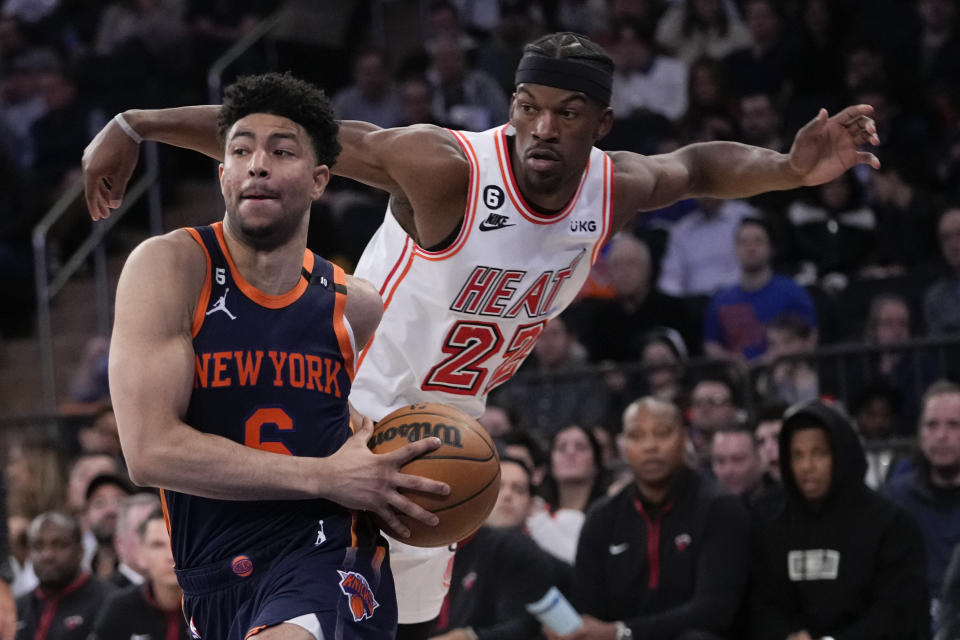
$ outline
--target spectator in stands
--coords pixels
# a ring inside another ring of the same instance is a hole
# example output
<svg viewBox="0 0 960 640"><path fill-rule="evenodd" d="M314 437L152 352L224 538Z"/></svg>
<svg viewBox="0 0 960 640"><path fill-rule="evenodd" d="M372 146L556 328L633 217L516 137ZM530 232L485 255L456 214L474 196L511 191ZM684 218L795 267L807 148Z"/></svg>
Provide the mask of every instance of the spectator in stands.
<svg viewBox="0 0 960 640"><path fill-rule="evenodd" d="M152 512L160 508L160 500L154 493L140 492L124 498L121 502L118 510L114 543L118 560L117 570L110 578L110 582L119 589L134 585L142 585L148 568L143 557L144 549L142 543L142 527Z"/></svg>
<svg viewBox="0 0 960 640"><path fill-rule="evenodd" d="M6 508L6 486L2 475L0 475L0 637L4 640L13 640L16 629L16 607L12 587L15 577L11 563L10 545L8 531L7 518L8 512Z"/></svg>
<svg viewBox="0 0 960 640"><path fill-rule="evenodd" d="M52 188L46 195L48 204L79 175L79 158L90 136L90 108L81 98L74 78L63 71L44 74L40 81L40 91L46 105L46 113L31 126L30 133L35 154L33 168L40 183Z"/></svg>
<svg viewBox="0 0 960 640"><path fill-rule="evenodd" d="M48 512L38 516L32 521L28 530L28 542L31 561L39 581L39 587L17 600L18 627L16 640L85 640L92 629L95 617L101 609L104 599L113 587L82 569L83 552L80 527L72 517L56 512Z"/></svg>
<svg viewBox="0 0 960 640"><path fill-rule="evenodd" d="M957 25L958 17L958 8L955 0L919 0L914 5L919 18L921 29L914 42L916 49L907 53L917 64L908 68L917 70L917 85L924 88L930 93L929 99L944 98L960 89L960 30Z"/></svg>
<svg viewBox="0 0 960 640"><path fill-rule="evenodd" d="M426 43L426 49L433 54L437 45L440 41L445 39L452 40L458 45L460 50L466 53L473 52L478 45L477 40L464 29L459 10L455 4L447 0L432 0L429 5L427 30L429 34Z"/></svg>
<svg viewBox="0 0 960 640"><path fill-rule="evenodd" d="M740 271L734 246L734 240L742 220L759 215L758 211L742 200L721 200L702 198L697 200L697 209L688 213L671 227L659 279L659 287L666 294L676 296L696 296L711 295L720 289L734 285L737 281Z"/></svg>
<svg viewBox="0 0 960 640"><path fill-rule="evenodd" d="M434 640L460 640L476 638L480 640L526 640L537 635L539 624L525 609L525 605L539 600L559 580L555 568L559 565L522 530L525 516L532 506L530 474L524 464L518 460L501 459L501 484L497 502L486 522L473 536L459 543L453 562L449 593L437 627L438 635L433 636Z"/></svg>
<svg viewBox="0 0 960 640"><path fill-rule="evenodd" d="M96 336L89 339L84 346L82 358L76 367L71 377L70 392L71 401L83 407L78 408L78 412L86 408L97 408L110 403L110 396L107 370L109 351L109 339L102 336Z"/></svg>
<svg viewBox="0 0 960 640"><path fill-rule="evenodd" d="M678 332L670 327L652 330L647 336L640 359L648 395L664 401L672 403L679 407L686 407L688 391L686 387L684 366L688 358L686 345Z"/></svg>
<svg viewBox="0 0 960 640"><path fill-rule="evenodd" d="M864 201L863 190L856 176L850 174L806 191L807 195L794 201L787 210L791 236L790 260L799 269L798 281L808 284L816 282L828 290L839 291L844 289L849 279L865 266L875 252L877 228L877 215Z"/></svg>
<svg viewBox="0 0 960 640"><path fill-rule="evenodd" d="M720 374L706 374L696 383L691 392L689 417L690 429L690 437L695 450L702 462L709 462L709 447L715 433L735 428L742 423L742 400L733 383L727 376Z"/></svg>
<svg viewBox="0 0 960 640"><path fill-rule="evenodd" d="M34 165L36 152L31 132L32 125L47 113L48 109L47 103L41 90L41 82L47 75L58 73L61 65L59 58L54 51L44 48L31 48L21 53L10 63L8 72L3 77L0 87L0 131L5 152L13 163L21 169L29 169Z"/></svg>
<svg viewBox="0 0 960 640"><path fill-rule="evenodd" d="M140 523L135 533L138 537L139 556L146 580L111 593L104 602L89 640L123 640L144 638L172 640L186 640L191 637L181 609L182 591L178 583L164 515L159 506L155 506Z"/></svg>
<svg viewBox="0 0 960 640"><path fill-rule="evenodd" d="M112 407L108 406L99 410L90 420L89 424L83 426L78 430L77 434L81 450L86 453L103 453L115 458L122 458L122 453L116 420Z"/></svg>
<svg viewBox="0 0 960 640"><path fill-rule="evenodd" d="M574 604L583 615L584 627L573 635L578 638L615 638L720 639L729 631L746 585L748 557L748 520L745 508L735 496L729 495L685 465L686 430L676 406L646 397L629 405L623 420L624 449L635 480L615 495L602 501L590 512L579 542L573 580Z"/></svg>
<svg viewBox="0 0 960 640"><path fill-rule="evenodd" d="M103 579L108 579L117 571L119 560L114 542L116 532L119 506L124 498L130 496L133 491L129 483L119 475L105 474L94 477L88 485L86 496L86 507L83 519L84 530L92 537L94 545L86 547L85 563L95 575Z"/></svg>
<svg viewBox="0 0 960 640"><path fill-rule="evenodd" d="M688 108L683 121L694 121L714 113L728 114L733 101L729 91L725 67L720 61L709 57L699 57L690 64L688 75Z"/></svg>
<svg viewBox="0 0 960 640"><path fill-rule="evenodd" d="M832 406L815 400L792 408L786 415L780 439L785 504L782 508L757 520L753 537L752 602L754 637L793 640L834 637L900 640L922 640L929 635L928 603L923 588L923 554L920 531L907 513L866 487L863 480L866 467L863 451L849 418Z"/></svg>
<svg viewBox="0 0 960 640"><path fill-rule="evenodd" d="M759 448L752 431L745 427L722 430L714 434L711 447L711 468L718 483L734 494L740 496L748 506L757 498L764 489L764 467Z"/></svg>
<svg viewBox="0 0 960 640"><path fill-rule="evenodd" d="M434 112L433 89L430 83L426 78L416 75L412 75L399 84L400 110L398 126L407 126L413 124L431 124L439 126L447 126Z"/></svg>
<svg viewBox="0 0 960 640"><path fill-rule="evenodd" d="M67 507L70 512L76 515L81 515L86 506L86 495L90 483L95 477L105 474L120 474L120 464L116 458L102 453L93 454L81 454L72 462L68 476L67 491Z"/></svg>
<svg viewBox="0 0 960 640"><path fill-rule="evenodd" d="M836 108L837 97L844 95L843 66L836 63L843 58L842 42L845 26L838 18L834 3L827 0L805 0L801 3L799 21L795 25L795 36L785 78L792 88L792 94L785 120L785 128L791 130L803 124L822 106L832 110Z"/></svg>
<svg viewBox="0 0 960 640"><path fill-rule="evenodd" d="M765 329L767 349L762 358L769 366L759 372L756 387L759 396L766 401L781 402L788 404L816 399L826 392L816 364L800 356L813 352L817 345L817 332L808 322L806 318L796 313L788 312L777 316Z"/></svg>
<svg viewBox="0 0 960 640"><path fill-rule="evenodd" d="M345 120L359 120L369 122L385 128L399 125L401 110L399 97L393 86L388 63L385 55L380 49L363 49L355 58L353 68L353 83L337 92L333 98L333 105L338 118Z"/></svg>
<svg viewBox="0 0 960 640"><path fill-rule="evenodd" d="M924 394L918 429L920 455L915 469L890 479L884 490L884 494L907 511L922 528L927 561L926 569L927 593L933 603L932 612L936 613L936 601L941 591L944 575L954 547L960 542L960 387L951 382L941 381L933 384Z"/></svg>
<svg viewBox="0 0 960 640"><path fill-rule="evenodd" d="M936 364L928 353L915 350L896 350L911 338L911 314L909 305L903 297L895 293L884 293L875 296L871 302L866 321L865 344L891 347L890 351L873 354L868 358L848 361L848 386L856 392L865 387L878 383L886 384L896 390L902 400L900 407L904 425L914 425L920 410L919 400L925 389L936 380ZM869 371L864 371L863 364L869 365Z"/></svg>
<svg viewBox="0 0 960 640"><path fill-rule="evenodd" d="M485 406L484 411L478 419L481 425L485 428L492 438L499 439L503 437L514 430L514 419L510 412L507 408L488 402Z"/></svg>
<svg viewBox="0 0 960 640"><path fill-rule="evenodd" d="M659 291L652 279L653 269L650 251L646 243L629 233L624 232L616 235L602 259L615 297L609 300L599 299L584 300L576 312L583 318L578 324L578 335L588 351L591 361L635 362L641 358L648 333L660 327L673 327L689 340L693 322L683 301Z"/></svg>
<svg viewBox="0 0 960 640"><path fill-rule="evenodd" d="M502 123L507 119L508 100L494 79L484 72L469 67L464 50L456 40L445 36L437 40L433 45L430 68L426 74L434 90L433 111L444 121L457 127L473 131L481 131Z"/></svg>
<svg viewBox="0 0 960 640"><path fill-rule="evenodd" d="M656 36L658 42L668 51L689 63L701 56L721 59L733 51L750 44L750 34L737 14L733 3L729 3L722 0L683 0L672 5L665 13L658 24Z"/></svg>
<svg viewBox="0 0 960 640"><path fill-rule="evenodd" d="M549 450L549 469L541 484L539 492L543 499L527 522L530 534L537 543L556 557L570 564L574 561L577 544L585 513L592 504L605 495L608 484L603 465L601 446L591 431L580 426L572 425L558 432L552 441Z"/></svg>
<svg viewBox="0 0 960 640"><path fill-rule="evenodd" d="M543 448L537 438L528 431L520 430L514 430L506 435L503 439L502 457L509 457L522 461L530 471L532 484L535 488L539 488L547 471L548 460Z"/></svg>
<svg viewBox="0 0 960 640"><path fill-rule="evenodd" d="M744 218L737 229L735 241L736 253L741 270L740 283L717 292L712 298L706 313L704 329L704 351L712 357L748 361L759 357L766 351L765 328L775 317L788 312L798 313L815 329L818 325L813 302L805 290L788 278L774 274L772 267L773 249L770 233L765 223L755 218Z"/></svg>
<svg viewBox="0 0 960 640"><path fill-rule="evenodd" d="M522 55L523 46L533 39L534 27L529 4L524 0L499 2L500 12L500 20L491 40L482 46L477 53L477 68L487 73L496 80L506 96L512 94L515 87L515 71Z"/></svg>
<svg viewBox="0 0 960 640"><path fill-rule="evenodd" d="M750 34L751 43L732 52L724 59L733 91L741 95L746 94L765 93L779 100L786 91L786 78L791 52L790 47L785 37L781 12L781 4L770 0L747 0L742 3L746 26Z"/></svg>
<svg viewBox="0 0 960 640"><path fill-rule="evenodd" d="M651 26L633 21L626 21L617 25L615 32L616 38L612 51L616 64L613 82L613 90L610 104L618 118L627 118L637 111L652 112L675 122L687 111L687 64L681 60L659 53Z"/></svg>
<svg viewBox="0 0 960 640"><path fill-rule="evenodd" d="M543 439L550 439L561 427L574 423L588 425L598 424L602 419L606 400L603 385L595 376L575 375L586 363L586 353L562 316L552 320L544 327L528 361L519 371L525 375L515 377L503 386L501 399L517 416L519 427L537 432Z"/></svg>
<svg viewBox="0 0 960 640"><path fill-rule="evenodd" d="M904 460L903 452L884 445L889 438L896 437L899 419L900 394L892 387L882 382L862 389L855 397L850 406L855 422L855 427L865 444L875 445L866 450L867 471L866 482L871 489L878 490L884 485L894 469Z"/></svg>
<svg viewBox="0 0 960 640"><path fill-rule="evenodd" d="M762 459L766 478L780 483L781 475L779 448L779 436L782 426L783 415L787 408L787 404L774 402L761 404L756 410L754 433L760 455Z"/></svg>
<svg viewBox="0 0 960 640"><path fill-rule="evenodd" d="M761 92L754 92L742 95L739 100L739 119L740 141L745 143L768 148L783 152L788 151L787 144L780 131L780 117L770 94Z"/></svg>
<svg viewBox="0 0 960 640"><path fill-rule="evenodd" d="M9 488L8 501L10 512L24 517L29 521L41 513L48 511L62 510L66 504L67 482L63 455L58 443L48 438L27 436L18 442L14 441L8 450L6 473Z"/></svg>
<svg viewBox="0 0 960 640"><path fill-rule="evenodd" d="M93 46L94 51L100 55L107 55L122 50L133 41L149 50L153 55L162 55L170 52L183 35L184 25L178 12L172 8L172 3L161 0L121 0L107 5L100 16L99 26Z"/></svg>
<svg viewBox="0 0 960 640"><path fill-rule="evenodd" d="M205 70L235 42L251 31L256 25L262 13L263 6L259 0L186 0L185 22L193 36L193 47L197 67Z"/></svg>
<svg viewBox="0 0 960 640"><path fill-rule="evenodd" d="M942 255L949 270L949 274L933 283L924 295L924 319L928 334L934 335L947 335L960 332L960 206L947 207L940 215L937 230Z"/></svg>

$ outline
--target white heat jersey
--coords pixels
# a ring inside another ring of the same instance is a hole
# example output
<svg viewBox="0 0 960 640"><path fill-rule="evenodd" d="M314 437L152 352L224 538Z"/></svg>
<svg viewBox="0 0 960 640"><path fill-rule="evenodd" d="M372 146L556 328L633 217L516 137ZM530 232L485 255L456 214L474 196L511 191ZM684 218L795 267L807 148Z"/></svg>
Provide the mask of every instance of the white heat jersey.
<svg viewBox="0 0 960 640"><path fill-rule="evenodd" d="M376 420L404 405L433 401L451 405L477 418L483 411L486 395L511 377L531 351L544 326L570 304L583 285L612 227L613 163L601 150L593 148L576 193L564 210L550 216L539 214L524 201L513 175L506 138L508 125L478 133L453 131L469 161L471 170L467 209L459 234L448 248L433 253L418 246L399 225L390 210L359 261L354 274L375 284L384 300L385 312L375 336L360 356L350 400L360 412Z"/></svg>

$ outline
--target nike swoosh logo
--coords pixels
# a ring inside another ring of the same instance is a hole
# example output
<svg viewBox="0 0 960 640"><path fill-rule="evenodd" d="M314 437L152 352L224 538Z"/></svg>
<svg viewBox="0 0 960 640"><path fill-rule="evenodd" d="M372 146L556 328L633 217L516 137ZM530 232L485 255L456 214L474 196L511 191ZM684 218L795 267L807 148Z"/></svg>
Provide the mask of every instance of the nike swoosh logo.
<svg viewBox="0 0 960 640"><path fill-rule="evenodd" d="M629 543L623 543L619 544L609 545L609 553L612 555L618 555L626 551L629 547Z"/></svg>
<svg viewBox="0 0 960 640"><path fill-rule="evenodd" d="M482 221L478 227L480 231L487 231L500 229L512 226L515 226L515 223L494 225L488 225L486 221Z"/></svg>

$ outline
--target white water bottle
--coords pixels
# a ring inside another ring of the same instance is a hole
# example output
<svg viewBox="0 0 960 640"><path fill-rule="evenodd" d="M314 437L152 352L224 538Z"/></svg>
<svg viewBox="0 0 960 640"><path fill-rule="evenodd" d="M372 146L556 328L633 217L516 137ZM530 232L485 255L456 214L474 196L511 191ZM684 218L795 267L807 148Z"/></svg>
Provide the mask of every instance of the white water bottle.
<svg viewBox="0 0 960 640"><path fill-rule="evenodd" d="M560 591L554 586L548 590L544 596L535 602L526 605L526 609L544 626L561 635L566 635L571 633L582 626L582 618Z"/></svg>

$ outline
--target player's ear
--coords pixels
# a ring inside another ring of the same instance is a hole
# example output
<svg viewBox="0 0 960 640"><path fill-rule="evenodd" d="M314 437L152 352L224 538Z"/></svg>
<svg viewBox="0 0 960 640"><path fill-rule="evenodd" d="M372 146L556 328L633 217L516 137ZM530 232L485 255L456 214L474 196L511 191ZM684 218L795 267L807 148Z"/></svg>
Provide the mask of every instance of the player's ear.
<svg viewBox="0 0 960 640"><path fill-rule="evenodd" d="M313 188L311 192L312 199L315 200L319 198L323 193L330 179L330 168L326 165L316 165L313 172Z"/></svg>
<svg viewBox="0 0 960 640"><path fill-rule="evenodd" d="M612 107L607 106L602 108L602 110L594 135L595 140L599 140L605 137L609 133L613 126L614 120L614 113Z"/></svg>
<svg viewBox="0 0 960 640"><path fill-rule="evenodd" d="M224 171L224 165L225 164L221 163L218 166L218 176L221 183L222 184L223 175Z"/></svg>

